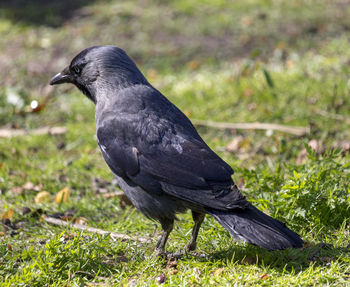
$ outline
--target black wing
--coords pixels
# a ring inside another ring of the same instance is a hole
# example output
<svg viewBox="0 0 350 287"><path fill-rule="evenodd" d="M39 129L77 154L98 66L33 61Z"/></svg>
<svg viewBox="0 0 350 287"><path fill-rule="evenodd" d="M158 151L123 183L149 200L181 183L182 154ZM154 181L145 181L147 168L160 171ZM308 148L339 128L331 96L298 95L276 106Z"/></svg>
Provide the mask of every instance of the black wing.
<svg viewBox="0 0 350 287"><path fill-rule="evenodd" d="M230 166L211 150L200 137L186 116L167 100L157 98L158 109L153 108L156 102L152 101L152 107L133 114L127 113L120 113L117 118L113 117L108 118L98 127L97 134L99 145L106 162L115 174L127 179L151 192L165 192L173 196L207 207L225 209L239 206L239 202L244 199L234 185L231 178L233 171ZM158 111L166 111L160 115Z"/></svg>

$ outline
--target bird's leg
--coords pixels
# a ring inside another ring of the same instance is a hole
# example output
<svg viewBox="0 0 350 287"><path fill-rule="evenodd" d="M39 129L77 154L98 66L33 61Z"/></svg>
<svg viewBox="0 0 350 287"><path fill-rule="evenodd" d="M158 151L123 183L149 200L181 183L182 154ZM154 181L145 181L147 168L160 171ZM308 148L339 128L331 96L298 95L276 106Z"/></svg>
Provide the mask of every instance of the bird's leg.
<svg viewBox="0 0 350 287"><path fill-rule="evenodd" d="M186 251L194 251L196 248L196 242L200 227L205 217L205 214L192 211L192 215L194 222L194 224L190 241L187 244L185 248L186 248Z"/></svg>
<svg viewBox="0 0 350 287"><path fill-rule="evenodd" d="M155 251L155 255L157 256L161 256L165 254L165 245L167 241L168 237L171 232L173 228L173 221L166 221L162 222L161 223L163 230L163 232L160 239L159 240L156 245Z"/></svg>

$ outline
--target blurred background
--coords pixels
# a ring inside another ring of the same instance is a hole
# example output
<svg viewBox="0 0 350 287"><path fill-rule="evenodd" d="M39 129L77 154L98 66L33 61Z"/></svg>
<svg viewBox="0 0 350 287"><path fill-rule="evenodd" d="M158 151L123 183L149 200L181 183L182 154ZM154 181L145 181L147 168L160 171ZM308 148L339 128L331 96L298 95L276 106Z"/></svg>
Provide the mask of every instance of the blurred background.
<svg viewBox="0 0 350 287"><path fill-rule="evenodd" d="M105 200L104 193L114 191L111 174L103 161L96 144L93 104L73 86L65 85L53 88L48 85L50 78L63 69L79 51L93 45L115 45L124 49L134 60L150 82L180 108L196 125L205 141L235 169L234 178L247 197L266 212L289 222L289 225L312 241L316 238L331 241L339 235L335 230L348 226L350 215L349 175L350 123L350 0L258 0L232 1L214 0L122 1L64 0L56 1L34 0L0 0L0 212L15 211L10 219L20 221L25 219L20 211L23 207L50 213L74 210L74 215L86 218L89 225L107 229L152 234L154 226L137 213L132 216L133 227L123 219L130 210L125 211L117 198ZM271 123L303 128L300 134L273 130L221 129L211 127L210 121L229 123ZM65 188L70 189L70 200L59 206L49 198ZM45 238L48 227L39 229L36 221L24 226L28 233L39 233ZM206 248L218 249L221 245L210 240L218 233L202 233ZM45 126L64 128L53 134L42 130L40 136L32 133ZM187 240L175 232L172 248ZM186 215L180 226L191 229L190 217ZM34 200L40 191L48 191L44 200ZM208 221L205 229L216 228L214 221ZM315 228L319 233L310 235L308 231ZM62 230L58 228L52 232L59 235ZM20 238L11 243L21 245Z"/></svg>

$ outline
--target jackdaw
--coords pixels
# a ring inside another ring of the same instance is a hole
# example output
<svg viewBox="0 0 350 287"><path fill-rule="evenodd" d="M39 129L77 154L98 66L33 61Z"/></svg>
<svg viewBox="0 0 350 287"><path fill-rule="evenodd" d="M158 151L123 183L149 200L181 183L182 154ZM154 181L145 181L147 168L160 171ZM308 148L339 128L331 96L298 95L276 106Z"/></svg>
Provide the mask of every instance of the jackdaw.
<svg viewBox="0 0 350 287"><path fill-rule="evenodd" d="M299 235L287 228L285 224L263 213L253 206L241 193L231 178L233 171L230 166L208 147L185 114L150 84L132 60L122 49L112 46L94 46L81 51L63 71L52 78L50 84L72 83L88 97L95 105L95 115L98 145L107 164L113 173L120 187L136 208L149 218L159 221L163 230L161 237L156 246L155 252L160 255L164 253L167 239L172 230L176 214L191 209L194 225L190 240L186 246L187 251L195 250L198 232L206 214L211 215L236 239L259 246L268 250L277 250L291 247L300 248L304 243Z"/></svg>

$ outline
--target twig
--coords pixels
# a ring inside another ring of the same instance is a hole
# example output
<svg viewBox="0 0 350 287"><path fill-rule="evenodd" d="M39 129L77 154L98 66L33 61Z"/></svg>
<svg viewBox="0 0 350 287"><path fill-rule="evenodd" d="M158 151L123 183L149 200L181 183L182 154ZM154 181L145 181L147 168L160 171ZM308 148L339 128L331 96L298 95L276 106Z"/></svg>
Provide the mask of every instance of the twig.
<svg viewBox="0 0 350 287"><path fill-rule="evenodd" d="M340 121L345 121L345 123L350 124L350 118L342 115L326 112L326 111L318 109L315 109L315 112L320 115L329 118L334 119Z"/></svg>
<svg viewBox="0 0 350 287"><path fill-rule="evenodd" d="M86 231L103 235L109 234L112 239L116 240L120 239L122 241L137 241L143 243L151 242L151 238L139 237L132 237L125 234L122 234L108 231L96 228L90 227L80 224L72 223L58 219L51 217L46 216L42 216L42 219L48 223L55 225L62 226L70 226L70 227Z"/></svg>
<svg viewBox="0 0 350 287"><path fill-rule="evenodd" d="M233 130L237 129L256 130L273 130L300 136L310 133L310 127L299 127L287 126L278 124L270 123L261 123L257 122L253 123L234 123L220 122L216 122L200 120L192 120L193 124L199 126L204 126L222 129L226 129Z"/></svg>
<svg viewBox="0 0 350 287"><path fill-rule="evenodd" d="M121 196L125 195L124 192L120 191L118 192L108 192L101 195L105 198L119 197L123 197Z"/></svg>
<svg viewBox="0 0 350 287"><path fill-rule="evenodd" d="M43 127L31 130L17 129L0 129L0 138L10 138L18 136L33 135L40 135L45 134L54 135L58 135L63 134L67 132L67 129L64 127Z"/></svg>

